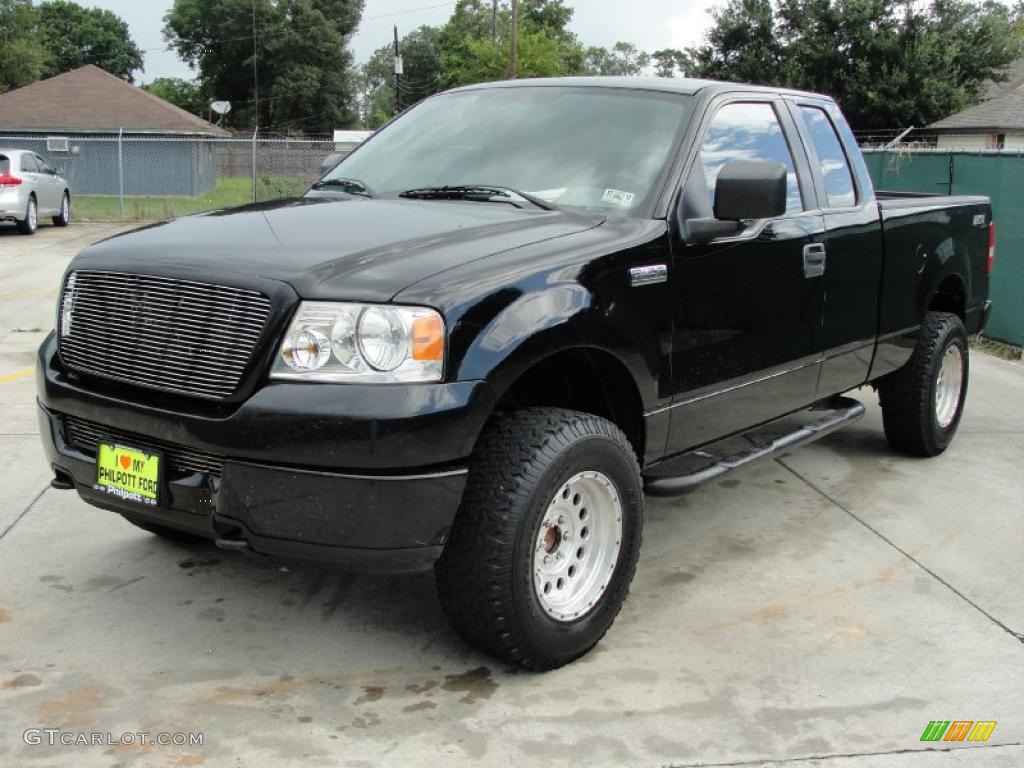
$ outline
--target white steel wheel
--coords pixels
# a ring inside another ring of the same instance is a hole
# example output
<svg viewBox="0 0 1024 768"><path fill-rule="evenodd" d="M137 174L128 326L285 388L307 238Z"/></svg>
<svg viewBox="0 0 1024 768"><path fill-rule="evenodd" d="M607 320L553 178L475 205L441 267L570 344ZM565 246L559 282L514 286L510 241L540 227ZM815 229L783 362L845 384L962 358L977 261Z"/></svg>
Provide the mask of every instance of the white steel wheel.
<svg viewBox="0 0 1024 768"><path fill-rule="evenodd" d="M946 350L937 369L934 400L935 415L939 428L946 429L953 422L959 407L963 382L963 357L960 347L956 344L950 344Z"/></svg>
<svg viewBox="0 0 1024 768"><path fill-rule="evenodd" d="M621 500L614 484L604 473L584 470L570 477L557 492L547 507L535 544L533 555L534 587L539 604L552 619L564 622L573 621L587 614L606 591L618 561L623 529L623 510Z"/></svg>

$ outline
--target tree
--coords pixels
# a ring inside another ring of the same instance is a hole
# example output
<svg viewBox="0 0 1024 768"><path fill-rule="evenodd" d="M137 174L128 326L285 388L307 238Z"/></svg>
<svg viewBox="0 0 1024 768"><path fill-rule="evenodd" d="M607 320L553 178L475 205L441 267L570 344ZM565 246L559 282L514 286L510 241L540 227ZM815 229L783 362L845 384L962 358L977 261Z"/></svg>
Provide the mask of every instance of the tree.
<svg viewBox="0 0 1024 768"><path fill-rule="evenodd" d="M334 129L355 124L359 120L355 108L356 82L347 41L356 28L362 12L362 0L176 0L165 18L164 37L191 68L197 71L201 88L212 98L232 101L233 109L225 122L238 128L250 128L257 124L262 128L284 133L328 133ZM253 40L254 15L257 35Z"/></svg>
<svg viewBox="0 0 1024 768"><path fill-rule="evenodd" d="M19 88L39 80L45 63L45 52L40 45L30 38L18 38L0 44L0 93L7 90Z"/></svg>
<svg viewBox="0 0 1024 768"><path fill-rule="evenodd" d="M444 87L505 78L510 50L509 36L511 17L510 4L500 4L496 30L492 30L492 4L484 0L458 0L455 10L439 36ZM519 3L517 60L519 77L538 77L580 73L584 71L583 50L577 38L568 28L574 11L561 0L523 0Z"/></svg>
<svg viewBox="0 0 1024 768"><path fill-rule="evenodd" d="M44 67L43 76L51 76L72 70L88 64L94 64L123 79L133 83L133 71L143 68L143 54L130 37L127 24L113 12L96 8L85 8L68 0L51 0L36 7L36 23L38 27L38 38L46 49L48 59Z"/></svg>
<svg viewBox="0 0 1024 768"><path fill-rule="evenodd" d="M621 41L614 44L611 49L600 47L590 47L586 49L585 60L587 74L615 76L634 76L642 74L651 62L651 55L640 50L633 44Z"/></svg>
<svg viewBox="0 0 1024 768"><path fill-rule="evenodd" d="M993 0L976 3L959 0L933 0L926 6L911 0L779 0L775 6L767 0L732 0L716 13L704 44L690 49L692 75L799 88L833 94L855 126L860 129L922 126L980 101L985 80L1005 80L1004 68L1022 53L1021 40L1014 33L1009 9Z"/></svg>
<svg viewBox="0 0 1024 768"><path fill-rule="evenodd" d="M442 30L438 27L422 26L401 39L400 44L404 71L400 79L400 97L397 102L399 111L438 91L442 77L440 38ZM360 70L360 111L365 127L376 129L393 115L395 107L393 45L386 45L376 50Z"/></svg>
<svg viewBox="0 0 1024 768"><path fill-rule="evenodd" d="M185 80L180 78L165 77L155 79L151 83L144 85L143 89L187 111L204 118L209 117L209 105L210 101L201 85L194 81Z"/></svg>
<svg viewBox="0 0 1024 768"><path fill-rule="evenodd" d="M466 41L467 58L458 61L448 58L446 73L454 84L461 84L501 80L507 78L510 55L510 41L506 37L495 41L488 38L470 39ZM562 47L559 42L543 32L523 30L518 33L517 58L517 78L551 77L563 74L565 70Z"/></svg>
<svg viewBox="0 0 1024 768"><path fill-rule="evenodd" d="M684 76L693 68L693 62L686 52L675 49L667 48L655 51L651 55L651 62L658 77L672 78L678 75Z"/></svg>
<svg viewBox="0 0 1024 768"><path fill-rule="evenodd" d="M46 52L36 36L34 12L30 2L23 0L0 0L0 92L30 84L41 77L46 60Z"/></svg>

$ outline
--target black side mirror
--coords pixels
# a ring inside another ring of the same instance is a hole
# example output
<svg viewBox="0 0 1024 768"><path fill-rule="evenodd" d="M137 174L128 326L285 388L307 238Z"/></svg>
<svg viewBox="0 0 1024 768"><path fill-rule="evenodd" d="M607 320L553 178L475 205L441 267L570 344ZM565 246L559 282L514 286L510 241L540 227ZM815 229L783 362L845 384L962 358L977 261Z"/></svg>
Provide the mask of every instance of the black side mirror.
<svg viewBox="0 0 1024 768"><path fill-rule="evenodd" d="M787 170L781 162L734 161L725 165L720 171L716 181L714 205L715 218L721 220L751 220L773 218L783 215L787 207Z"/></svg>
<svg viewBox="0 0 1024 768"><path fill-rule="evenodd" d="M692 219L686 222L689 238L694 242L708 242L717 238L738 235L745 229L745 221L779 217L787 211L787 170L783 164L774 162L748 161L733 161L721 168L716 181L712 219Z"/></svg>

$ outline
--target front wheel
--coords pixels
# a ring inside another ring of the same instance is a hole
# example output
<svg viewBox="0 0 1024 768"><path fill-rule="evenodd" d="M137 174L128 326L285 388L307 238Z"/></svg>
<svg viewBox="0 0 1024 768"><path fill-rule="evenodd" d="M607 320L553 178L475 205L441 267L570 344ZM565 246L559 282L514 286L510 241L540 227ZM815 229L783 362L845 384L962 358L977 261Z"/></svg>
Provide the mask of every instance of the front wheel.
<svg viewBox="0 0 1024 768"><path fill-rule="evenodd" d="M914 352L904 367L879 381L878 388L885 432L890 445L900 451L913 455L929 457L942 453L949 445L959 425L966 396L969 368L967 336L962 321L954 313L928 312L922 325Z"/></svg>
<svg viewBox="0 0 1024 768"><path fill-rule="evenodd" d="M62 202L58 216L52 218L53 224L58 227L65 227L69 225L71 215L70 208L70 196L66 191L62 198Z"/></svg>
<svg viewBox="0 0 1024 768"><path fill-rule="evenodd" d="M591 414L553 408L537 408L518 411L496 418L484 432L472 459L464 499L443 555L436 568L437 585L444 610L456 631L470 644L520 667L539 671L561 667L589 651L609 629L626 598L638 559L643 523L643 497L639 466L626 436L614 424Z"/></svg>

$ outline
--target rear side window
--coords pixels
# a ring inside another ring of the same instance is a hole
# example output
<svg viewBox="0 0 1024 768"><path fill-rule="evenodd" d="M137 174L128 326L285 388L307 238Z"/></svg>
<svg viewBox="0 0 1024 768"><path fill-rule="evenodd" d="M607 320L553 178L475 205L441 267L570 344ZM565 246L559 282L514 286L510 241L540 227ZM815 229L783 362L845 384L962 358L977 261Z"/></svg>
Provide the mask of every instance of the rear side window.
<svg viewBox="0 0 1024 768"><path fill-rule="evenodd" d="M803 210L798 180L792 155L774 108L770 103L733 103L723 106L714 116L702 143L700 158L712 205L717 177L723 166L732 161L741 160L777 162L783 164L787 171L787 212L791 213Z"/></svg>
<svg viewBox="0 0 1024 768"><path fill-rule="evenodd" d="M20 163L20 170L23 172L27 172L34 173L38 172L38 167L35 158L31 155L22 155Z"/></svg>
<svg viewBox="0 0 1024 768"><path fill-rule="evenodd" d="M846 207L856 204L856 197L851 170L839 139L830 119L822 109L803 105L800 109L806 124L820 164L820 169L824 182L829 207Z"/></svg>
<svg viewBox="0 0 1024 768"><path fill-rule="evenodd" d="M0 175L4 175L10 173L10 162L7 156L0 155Z"/></svg>

